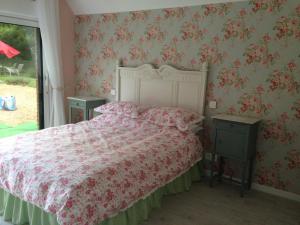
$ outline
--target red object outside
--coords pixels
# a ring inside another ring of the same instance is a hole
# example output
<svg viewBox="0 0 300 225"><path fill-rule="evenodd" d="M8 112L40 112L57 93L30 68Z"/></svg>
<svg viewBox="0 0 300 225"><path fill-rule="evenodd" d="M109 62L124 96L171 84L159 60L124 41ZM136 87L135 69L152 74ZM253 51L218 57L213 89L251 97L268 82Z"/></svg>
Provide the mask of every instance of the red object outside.
<svg viewBox="0 0 300 225"><path fill-rule="evenodd" d="M7 44L1 41L0 42L0 54L6 55L7 58L12 58L17 55L21 53L20 52L14 48Z"/></svg>

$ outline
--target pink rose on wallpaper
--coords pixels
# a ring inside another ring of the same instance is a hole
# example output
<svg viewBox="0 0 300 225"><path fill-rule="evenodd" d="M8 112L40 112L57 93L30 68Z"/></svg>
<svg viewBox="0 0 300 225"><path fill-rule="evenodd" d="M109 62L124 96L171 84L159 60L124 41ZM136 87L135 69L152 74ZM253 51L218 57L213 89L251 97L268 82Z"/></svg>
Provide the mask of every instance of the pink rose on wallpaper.
<svg viewBox="0 0 300 225"><path fill-rule="evenodd" d="M198 66L198 61L194 58L190 60L189 64L191 68L194 68Z"/></svg>
<svg viewBox="0 0 300 225"><path fill-rule="evenodd" d="M238 59L234 61L233 64L235 68L240 68L241 64L240 60Z"/></svg>
<svg viewBox="0 0 300 225"><path fill-rule="evenodd" d="M129 61L128 57L122 57L121 59L122 65L126 66L127 64L128 66L128 61Z"/></svg>
<svg viewBox="0 0 300 225"><path fill-rule="evenodd" d="M262 86L264 85L258 85L256 88L256 93L260 95L262 95L265 91L264 87Z"/></svg>
<svg viewBox="0 0 300 225"><path fill-rule="evenodd" d="M195 12L192 17L192 20L198 21L199 22L205 18L204 15L199 12Z"/></svg>
<svg viewBox="0 0 300 225"><path fill-rule="evenodd" d="M205 16L214 15L216 14L220 16L223 16L229 13L230 5L231 7L232 3L228 3L224 4L208 4L203 6L204 10L204 14Z"/></svg>
<svg viewBox="0 0 300 225"><path fill-rule="evenodd" d="M84 90L88 90L89 88L88 82L84 79L83 79L79 81L78 80L76 87L77 90L80 91Z"/></svg>
<svg viewBox="0 0 300 225"><path fill-rule="evenodd" d="M80 59L83 58L87 58L91 56L91 54L87 47L79 46L79 47L76 52L76 56Z"/></svg>
<svg viewBox="0 0 300 225"><path fill-rule="evenodd" d="M271 75L269 75L267 80L269 83L269 91L282 90L280 91L285 90L289 93L293 94L299 92L300 84L296 80L293 74L294 69L295 71L296 65L294 62L290 62L284 67L282 71L278 70L277 69L273 71Z"/></svg>
<svg viewBox="0 0 300 225"><path fill-rule="evenodd" d="M133 32L130 32L128 29L128 27L120 26L115 30L114 36L115 35L117 41L124 41L128 42L132 40Z"/></svg>
<svg viewBox="0 0 300 225"><path fill-rule="evenodd" d="M280 170L282 166L280 161L275 161L270 169L263 166L259 167L256 172L256 176L255 176L258 183L262 185L266 185L274 187L278 189L285 190L286 190L287 186L290 185L290 181L286 180L285 180L281 177Z"/></svg>
<svg viewBox="0 0 300 225"><path fill-rule="evenodd" d="M205 8L204 13L207 17L208 15L217 13L218 10L215 4L207 4L209 5L205 5L204 8L204 10Z"/></svg>
<svg viewBox="0 0 300 225"><path fill-rule="evenodd" d="M237 69L235 68L224 68L219 71L219 74L217 78L219 81L219 87L223 88L227 86L227 87L242 88L247 80L248 80L247 77L241 77Z"/></svg>
<svg viewBox="0 0 300 225"><path fill-rule="evenodd" d="M173 18L171 17L179 18L184 17L184 8L170 8L168 9L163 9L165 19L166 18Z"/></svg>
<svg viewBox="0 0 300 225"><path fill-rule="evenodd" d="M159 67L159 65L163 64L162 63L160 58L155 58L152 63L154 66Z"/></svg>
<svg viewBox="0 0 300 225"><path fill-rule="evenodd" d="M296 12L297 16L300 16L300 3L296 8Z"/></svg>
<svg viewBox="0 0 300 225"><path fill-rule="evenodd" d="M252 6L252 10L253 12L257 12L261 11L266 12L280 11L281 10L283 5L288 1L286 0L251 0L249 4L253 5Z"/></svg>
<svg viewBox="0 0 300 225"><path fill-rule="evenodd" d="M295 70L296 69L296 65L295 62L291 61L293 62L289 62L288 65L288 67L291 72Z"/></svg>
<svg viewBox="0 0 300 225"><path fill-rule="evenodd" d="M148 53L141 47L135 46L131 46L129 51L130 59L132 60L136 60L145 61L147 58Z"/></svg>
<svg viewBox="0 0 300 225"><path fill-rule="evenodd" d="M268 46L269 38L267 33L259 43L253 43L248 46L245 50L244 55L246 59L246 64L250 65L251 64L258 63L262 65L268 65L273 64L275 59L279 58L279 54L276 52L270 52Z"/></svg>
<svg viewBox="0 0 300 225"><path fill-rule="evenodd" d="M80 34L79 33L75 31L74 34L74 40L76 44L78 42L80 38Z"/></svg>
<svg viewBox="0 0 300 225"><path fill-rule="evenodd" d="M281 16L276 22L276 24L273 29L274 30L276 30L276 35L278 39L285 39L290 38L292 37L296 39L300 39L300 17L293 16L289 17L285 16Z"/></svg>
<svg viewBox="0 0 300 225"><path fill-rule="evenodd" d="M247 113L247 114L251 113L255 114L252 116L260 116L268 114L270 109L272 108L272 104L267 104L262 101L262 98L263 92L260 92L262 91L256 89L254 93L245 93L239 98L238 103L240 106L240 113Z"/></svg>
<svg viewBox="0 0 300 225"><path fill-rule="evenodd" d="M278 121L268 120L267 120L263 123L262 128L262 133L263 137L265 140L269 140L270 139L278 142L282 144L286 144L291 143L293 142L295 137L296 137L296 133L287 129L286 121L289 119L286 113L284 113L276 120Z"/></svg>
<svg viewBox="0 0 300 225"><path fill-rule="evenodd" d="M92 41L101 41L103 39L103 35L104 35L100 30L98 26L100 25L97 24L96 26L91 28L89 31L89 40Z"/></svg>
<svg viewBox="0 0 300 225"><path fill-rule="evenodd" d="M241 9L239 13L240 17L243 17L247 15L247 10L245 9Z"/></svg>
<svg viewBox="0 0 300 225"><path fill-rule="evenodd" d="M264 42L266 43L272 40L271 39L271 38L269 34L265 34L263 37Z"/></svg>
<svg viewBox="0 0 300 225"><path fill-rule="evenodd" d="M287 156L285 157L285 160L289 161L288 162L288 169L291 170L296 169L300 169L300 151L295 150L297 149L292 149L294 150L291 150L287 152Z"/></svg>
<svg viewBox="0 0 300 225"><path fill-rule="evenodd" d="M105 13L107 14L103 14L101 15L102 19L102 22L106 23L111 22L116 23L118 20L118 15L115 13Z"/></svg>
<svg viewBox="0 0 300 225"><path fill-rule="evenodd" d="M157 25L149 24L146 28L145 32L145 36L146 40L156 40L160 42L164 40L165 39L166 31L162 31L159 25Z"/></svg>
<svg viewBox="0 0 300 225"><path fill-rule="evenodd" d="M173 44L169 44L171 45L165 45L161 51L162 60L165 62L169 62L175 64L176 64L181 61L182 57L183 57L184 53L178 51L177 46Z"/></svg>
<svg viewBox="0 0 300 225"><path fill-rule="evenodd" d="M102 93L105 95L109 94L112 88L112 82L113 76L111 75L109 75L107 79L102 82Z"/></svg>
<svg viewBox="0 0 300 225"><path fill-rule="evenodd" d="M223 58L225 55L225 53L221 53L218 48L217 46L211 46L207 44L203 44L199 51L200 61L201 63L208 62L214 64L219 64L222 62Z"/></svg>
<svg viewBox="0 0 300 225"><path fill-rule="evenodd" d="M117 54L112 47L105 45L102 49L102 57L105 59L115 59L117 58Z"/></svg>
<svg viewBox="0 0 300 225"><path fill-rule="evenodd" d="M242 40L249 39L251 35L255 30L255 29L253 26L249 27L247 27L245 21L244 23L243 18L238 18L236 19L228 19L227 21L224 25L222 30L224 34L224 37L226 40L231 39L237 39Z"/></svg>
<svg viewBox="0 0 300 225"><path fill-rule="evenodd" d="M103 70L97 65L93 64L91 65L90 65L88 69L89 69L89 75L96 76L103 74Z"/></svg>
<svg viewBox="0 0 300 225"><path fill-rule="evenodd" d="M226 111L227 114L236 115L237 113L237 111L235 107L234 106L230 106Z"/></svg>
<svg viewBox="0 0 300 225"><path fill-rule="evenodd" d="M265 161L264 160L265 154L264 153L260 151L256 151L256 156L255 157L256 161L261 162Z"/></svg>
<svg viewBox="0 0 300 225"><path fill-rule="evenodd" d="M76 16L75 19L75 23L78 24L85 23L89 23L91 20L91 16L87 15L79 15L81 16Z"/></svg>
<svg viewBox="0 0 300 225"><path fill-rule="evenodd" d="M141 21L145 21L148 17L150 13L150 11L136 11L134 12L130 12L131 18L132 21L136 21L140 20Z"/></svg>
<svg viewBox="0 0 300 225"><path fill-rule="evenodd" d="M300 99L298 99L298 100L294 102L293 107L292 105L291 110L295 111L294 112L294 116L296 119L300 119Z"/></svg>
<svg viewBox="0 0 300 225"><path fill-rule="evenodd" d="M216 45L217 46L220 42L220 37L218 36L214 36L212 39L212 44Z"/></svg>
<svg viewBox="0 0 300 225"><path fill-rule="evenodd" d="M181 29L181 35L183 40L198 40L202 39L204 34L208 32L207 31L206 29L201 30L198 25L198 23L189 22L185 22L182 26Z"/></svg>

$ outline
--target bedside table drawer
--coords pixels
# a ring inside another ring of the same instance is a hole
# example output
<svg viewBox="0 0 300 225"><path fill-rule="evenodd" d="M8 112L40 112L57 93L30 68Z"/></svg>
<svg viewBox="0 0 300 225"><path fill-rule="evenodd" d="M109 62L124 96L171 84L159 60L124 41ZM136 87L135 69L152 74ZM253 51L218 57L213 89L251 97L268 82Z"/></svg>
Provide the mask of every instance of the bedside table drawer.
<svg viewBox="0 0 300 225"><path fill-rule="evenodd" d="M232 122L226 121L216 121L216 129L228 130L226 131L230 132L243 133L247 133L249 129L249 126L244 124L240 124Z"/></svg>
<svg viewBox="0 0 300 225"><path fill-rule="evenodd" d="M247 138L246 134L237 133L235 132L233 133L226 130L217 129L216 138L216 153L230 158L237 159L242 159L246 158L245 145L246 141L247 143Z"/></svg>
<svg viewBox="0 0 300 225"><path fill-rule="evenodd" d="M84 108L86 106L86 102L84 101L76 101L72 100L74 101L70 101L70 106L76 108Z"/></svg>

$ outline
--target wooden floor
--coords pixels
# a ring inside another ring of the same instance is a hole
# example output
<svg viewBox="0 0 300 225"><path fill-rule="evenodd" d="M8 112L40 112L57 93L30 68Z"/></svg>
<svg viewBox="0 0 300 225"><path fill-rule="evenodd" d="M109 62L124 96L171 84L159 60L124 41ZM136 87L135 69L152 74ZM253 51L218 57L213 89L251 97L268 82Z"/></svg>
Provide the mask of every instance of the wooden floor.
<svg viewBox="0 0 300 225"><path fill-rule="evenodd" d="M194 183L190 191L175 195L164 197L162 207L153 211L150 216L149 220L140 225L300 225L300 203L284 199L252 190L246 194L244 198L240 198L237 185L219 184L213 188L209 188L206 182ZM0 225L12 225L1 220L0 220Z"/></svg>
<svg viewBox="0 0 300 225"><path fill-rule="evenodd" d="M300 225L300 203L284 199L253 190L247 193L244 198L239 198L239 193L238 186L229 184L218 184L213 188L209 188L207 183L203 182L193 184L191 190L185 193L164 197L162 207L153 211L150 216L149 220L141 224L144 225Z"/></svg>

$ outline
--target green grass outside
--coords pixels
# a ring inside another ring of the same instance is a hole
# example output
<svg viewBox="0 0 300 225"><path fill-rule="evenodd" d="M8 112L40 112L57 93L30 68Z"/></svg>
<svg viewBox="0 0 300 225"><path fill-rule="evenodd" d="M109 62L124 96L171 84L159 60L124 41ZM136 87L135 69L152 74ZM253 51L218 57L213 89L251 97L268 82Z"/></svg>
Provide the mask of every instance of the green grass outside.
<svg viewBox="0 0 300 225"><path fill-rule="evenodd" d="M27 86L31 87L36 88L36 79L29 77L19 76L13 75L15 76L1 76L0 74L0 83L4 83L10 85L14 85Z"/></svg>
<svg viewBox="0 0 300 225"><path fill-rule="evenodd" d="M25 132L38 130L38 127L37 122L33 121L29 122L27 122L13 127L13 126L6 125L4 124L0 124L0 138L2 138L12 136L18 134L25 133Z"/></svg>

